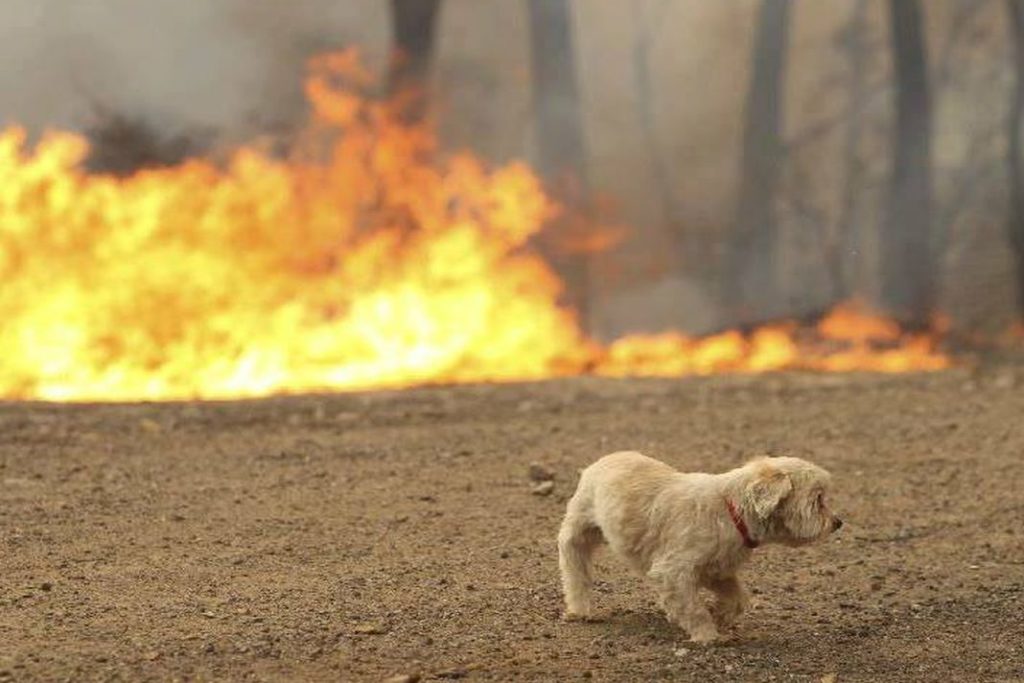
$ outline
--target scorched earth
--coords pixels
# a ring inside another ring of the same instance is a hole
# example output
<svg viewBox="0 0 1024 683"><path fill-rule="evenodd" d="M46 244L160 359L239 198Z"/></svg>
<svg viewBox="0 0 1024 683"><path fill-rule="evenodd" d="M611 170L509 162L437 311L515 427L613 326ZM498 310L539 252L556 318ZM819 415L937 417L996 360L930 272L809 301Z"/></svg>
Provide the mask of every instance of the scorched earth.
<svg viewBox="0 0 1024 683"><path fill-rule="evenodd" d="M1024 401L1021 367L1006 363L984 369L897 376L787 374L678 380L566 379L533 384L477 386L215 403L68 405L10 402L0 407L0 680L299 680L378 681L393 677L482 680L1012 681L1024 679L1024 499L1020 491ZM746 574L755 599L734 643L696 647L662 617L645 587L608 556L601 561L598 623L562 622L554 534L579 469L601 454L620 448L637 448L685 469L723 471L760 452L805 456L832 470L838 485L834 504L848 522L831 542L804 550L758 549ZM554 473L554 489L547 495L533 494L528 467L536 461Z"/></svg>

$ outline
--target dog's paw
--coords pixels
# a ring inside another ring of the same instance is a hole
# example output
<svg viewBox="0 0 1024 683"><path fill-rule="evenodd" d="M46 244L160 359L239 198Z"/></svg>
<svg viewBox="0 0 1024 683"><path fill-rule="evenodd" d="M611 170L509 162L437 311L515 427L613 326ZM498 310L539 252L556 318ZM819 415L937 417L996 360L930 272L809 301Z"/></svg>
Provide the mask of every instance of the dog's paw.
<svg viewBox="0 0 1024 683"><path fill-rule="evenodd" d="M602 621L591 612L564 611L562 615L562 620L568 622L595 622Z"/></svg>
<svg viewBox="0 0 1024 683"><path fill-rule="evenodd" d="M721 640L722 636L714 626L710 626L696 628L690 632L691 642L699 644L709 644Z"/></svg>

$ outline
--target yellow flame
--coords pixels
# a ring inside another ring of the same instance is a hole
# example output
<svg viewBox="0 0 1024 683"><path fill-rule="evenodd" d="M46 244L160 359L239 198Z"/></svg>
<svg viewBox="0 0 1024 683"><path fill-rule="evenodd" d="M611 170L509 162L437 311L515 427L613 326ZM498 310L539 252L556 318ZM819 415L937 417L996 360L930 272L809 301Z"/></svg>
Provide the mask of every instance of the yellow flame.
<svg viewBox="0 0 1024 683"><path fill-rule="evenodd" d="M604 348L582 334L572 313L559 307L560 280L526 244L557 211L530 170L519 163L490 170L468 153L438 163L430 130L399 124L390 107L336 86L339 70L358 83L369 82L350 52L315 60L306 90L316 113L309 137L319 155L280 160L249 146L236 151L222 168L202 159L121 179L82 171L88 143L71 133L50 133L29 149L23 129L9 127L0 137L0 397L51 400L221 398L316 390L406 386L425 383L533 379L586 372L610 375L676 375L791 368L898 371L944 367L948 362L928 336L907 337L890 321L841 308L821 323L820 336L846 345L817 356L802 349L793 324L772 325L748 335L731 332L700 340L677 334L622 339ZM880 339L890 346L880 351L871 345Z"/></svg>

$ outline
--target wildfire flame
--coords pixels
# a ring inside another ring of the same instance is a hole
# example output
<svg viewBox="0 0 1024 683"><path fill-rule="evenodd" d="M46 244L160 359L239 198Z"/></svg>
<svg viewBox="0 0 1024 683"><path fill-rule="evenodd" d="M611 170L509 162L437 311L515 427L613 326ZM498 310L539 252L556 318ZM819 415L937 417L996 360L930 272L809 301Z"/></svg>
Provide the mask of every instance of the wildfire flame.
<svg viewBox="0 0 1024 683"><path fill-rule="evenodd" d="M844 305L820 322L814 344L801 343L801 328L789 323L695 340L678 334L624 338L604 348L582 334L573 314L557 306L561 281L526 244L557 211L530 170L519 163L491 170L468 153L437 161L430 131L400 123L391 106L336 86L337 73L365 81L352 52L315 59L306 88L315 113L310 138L319 154L282 160L251 146L237 150L222 167L202 159L120 178L90 174L81 169L89 145L71 133L48 133L30 150L23 129L8 128L0 139L0 397L57 400L116 400L245 397L280 392L408 386L425 383L533 379L587 372L608 375L668 375L791 368L898 371L944 368L949 363L929 335L907 335L891 322Z"/></svg>

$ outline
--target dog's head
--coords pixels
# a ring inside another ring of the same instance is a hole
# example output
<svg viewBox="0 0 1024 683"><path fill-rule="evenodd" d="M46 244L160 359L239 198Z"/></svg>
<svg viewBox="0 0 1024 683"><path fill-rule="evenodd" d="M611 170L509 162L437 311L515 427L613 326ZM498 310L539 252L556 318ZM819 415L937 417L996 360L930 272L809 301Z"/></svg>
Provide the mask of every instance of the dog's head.
<svg viewBox="0 0 1024 683"><path fill-rule="evenodd" d="M826 470L802 459L790 457L766 457L755 460L745 465L741 504L746 514L755 520L765 542L776 542L788 545L802 545L819 540L841 527L843 522L829 507L831 476Z"/></svg>

